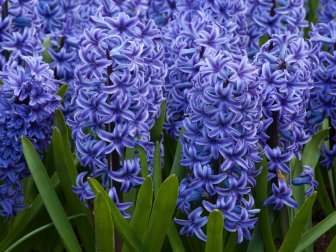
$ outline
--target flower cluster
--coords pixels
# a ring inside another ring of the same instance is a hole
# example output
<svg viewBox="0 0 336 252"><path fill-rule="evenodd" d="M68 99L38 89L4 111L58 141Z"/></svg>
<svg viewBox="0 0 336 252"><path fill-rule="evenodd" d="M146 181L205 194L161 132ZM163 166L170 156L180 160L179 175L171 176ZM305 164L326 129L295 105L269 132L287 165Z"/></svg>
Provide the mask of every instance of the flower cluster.
<svg viewBox="0 0 336 252"><path fill-rule="evenodd" d="M319 22L324 23L328 23L331 21L335 20L336 14L336 2L333 0L320 0L320 9L318 10L319 14L318 16Z"/></svg>
<svg viewBox="0 0 336 252"><path fill-rule="evenodd" d="M336 40L336 21L332 21L328 23L319 23L314 26L312 32L310 32L310 36L313 43L319 47L318 56L320 63L317 70L314 74L315 87L312 91L310 101L310 108L311 112L310 121L310 128L313 133L317 133L319 129L320 129L324 119L328 119L330 128L329 141L329 149L325 145L322 149L322 156L324 160L320 163L325 166L330 170L334 167L333 163L336 150L335 139L336 117L336 66L335 68L336 56L335 46Z"/></svg>
<svg viewBox="0 0 336 252"><path fill-rule="evenodd" d="M238 20L244 20L239 18L245 10L244 6L238 5L242 1L214 1L211 3L205 0L202 5L195 1L192 6L197 10L187 10L189 5L183 1L179 1L177 7L177 11L169 24L163 28L163 34L166 47L166 61L169 67L169 71L166 83L166 94L168 102L167 113L167 121L165 128L173 138L178 138L182 126L182 122L186 115L186 109L188 106L188 93L192 86L191 80L198 71L199 66L197 65L201 59L207 55L209 50L217 50L222 49L230 51L237 51L242 52L245 42L244 33L238 29ZM219 7L226 2L228 6ZM202 7L206 9L199 9Z"/></svg>
<svg viewBox="0 0 336 252"><path fill-rule="evenodd" d="M313 86L313 80L311 74L317 66L316 48L312 46L297 34L284 34L282 35L273 35L271 39L262 46L254 61L260 72L259 82L263 89L263 96L264 132L260 137L259 141L265 146L265 153L268 159L269 179L272 179L273 187L273 197L277 198L276 208L282 207L282 203L287 204L292 207L296 206L293 201L289 199L291 195L291 188L284 184L285 175L290 174L290 169L287 164L295 155L300 159L301 158L300 151L303 145L310 140L309 130L305 127L310 93ZM267 200L265 204L276 202L272 200Z"/></svg>
<svg viewBox="0 0 336 252"><path fill-rule="evenodd" d="M239 243L245 238L250 239L250 231L257 220L254 215L259 211L254 208L254 202L250 189L255 186L255 176L259 173L254 164L260 160L258 149L258 130L261 116L260 87L257 81L257 69L250 64L246 56L235 55L226 51L213 51L197 64L199 70L192 82L193 86L188 95L189 104L187 112L188 116L184 121L183 155L180 163L192 171L181 183L179 194L178 207L190 217L194 216L192 209L196 202L204 199L202 206L209 212L215 209L221 210L225 219L224 226L229 232L237 231ZM193 230L200 239L204 239L200 232Z"/></svg>
<svg viewBox="0 0 336 252"><path fill-rule="evenodd" d="M58 96L56 95L57 89L56 83L53 77L53 71L49 69L48 65L42 62L42 57L22 56L22 57L14 59L4 65L3 69L0 73L0 78L4 84L0 86L0 113L1 115L0 124L0 215L9 218L17 214L17 211L23 208L23 196L21 180L29 175L23 156L20 140L21 136L26 135L33 143L35 148L40 152L46 149L52 131L53 119L54 114L59 102Z"/></svg>
<svg viewBox="0 0 336 252"><path fill-rule="evenodd" d="M124 12L113 11L111 16L104 16L104 12L101 8L95 17L91 17L91 26L84 30L84 35L79 52L81 63L76 69L75 94L73 98L75 109L73 119L68 121L73 130L73 136L77 150L77 155L82 165L91 168L90 176L100 177L105 188L113 191L116 187L123 192L127 192L131 186L138 186L143 181L140 177L139 158L125 159L125 149L140 146L150 155L153 150L153 145L150 141L149 130L154 125L154 121L160 114L160 106L163 99L163 85L166 72L163 62L164 53L160 40L160 32L156 27L153 20L143 21L138 15L130 16ZM85 184L82 180L75 191L80 193L84 201L90 195ZM113 194L116 201L118 196Z"/></svg>
<svg viewBox="0 0 336 252"><path fill-rule="evenodd" d="M303 28L308 26L308 22L305 20L306 12L304 8L304 0L268 0L264 1L254 0L247 0L248 12L248 34L250 39L249 44L249 55L255 55L259 50L259 42L262 37L266 35L270 37L274 34L282 34L287 32L295 34L301 33Z"/></svg>
<svg viewBox="0 0 336 252"><path fill-rule="evenodd" d="M42 45L39 32L40 22L37 12L37 8L33 3L33 1L5 1L0 8L1 15L0 20L0 71L10 57L25 56L34 56L42 52Z"/></svg>

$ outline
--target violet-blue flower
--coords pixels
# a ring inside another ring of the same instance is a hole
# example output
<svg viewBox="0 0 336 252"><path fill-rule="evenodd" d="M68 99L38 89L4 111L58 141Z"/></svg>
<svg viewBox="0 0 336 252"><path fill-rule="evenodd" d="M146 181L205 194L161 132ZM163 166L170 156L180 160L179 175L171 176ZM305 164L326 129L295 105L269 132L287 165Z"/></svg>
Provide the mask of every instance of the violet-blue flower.
<svg viewBox="0 0 336 252"><path fill-rule="evenodd" d="M142 183L141 173L138 156L132 159L125 159L125 148L136 148L140 146L145 149L149 162L152 162L154 146L150 141L149 129L154 125L154 121L160 114L160 106L163 99L163 83L166 73L163 61L164 54L160 39L159 31L151 20L143 22L140 14L131 15L116 10L124 6L113 5L112 9L107 9L103 6L99 6L97 15L90 18L90 26L84 30L84 34L79 52L80 62L75 71L76 79L74 83L75 93L71 101L75 108L73 116L69 118L68 123L73 129L73 137L78 150L77 155L82 165L87 167L90 171L89 176L100 177L106 190L113 190L116 198L122 192L128 192L131 187L138 186ZM123 203L120 203L120 210L124 212ZM104 16L108 11L112 16Z"/></svg>
<svg viewBox="0 0 336 252"><path fill-rule="evenodd" d="M330 128L329 135L329 144L330 152L325 145L322 149L322 155L325 159L320 163L331 169L333 161L332 153L334 153L336 120L336 112L335 114L336 106L336 83L335 64L336 52L334 46L336 42L336 21L333 20L327 23L319 23L315 25L310 33L311 40L318 48L317 54L320 60L318 67L314 74L315 85L312 91L309 106L310 104L310 112L309 121L310 131L315 134L319 131L324 120L327 120Z"/></svg>
<svg viewBox="0 0 336 252"><path fill-rule="evenodd" d="M291 188L287 184L287 183L280 178L278 180L278 185L277 187L275 183L272 184L272 196L271 196L264 202L264 206L270 205L271 204L275 204L274 208L275 210L279 210L284 206L282 205L286 205L292 208L296 208L298 205L294 199L292 199L292 192Z"/></svg>
<svg viewBox="0 0 336 252"><path fill-rule="evenodd" d="M186 195L191 189L202 188L203 192L199 194L198 202L204 199L203 205L207 212L217 208L221 210L224 216L224 226L230 231L238 231L238 242L242 241L244 236L248 240L250 236L248 230L252 229L256 220L254 216L253 203L249 204L243 199L250 197L251 187L255 185L254 179L247 179L251 176L255 176L259 173L255 168L255 163L260 161L258 150L258 139L257 135L261 114L260 86L256 84L256 68L249 63L246 57L220 50L208 49L206 56L197 63L199 69L196 75L191 81L192 86L187 95L189 103L186 111L187 115L183 122L184 126L182 142L183 148L181 164L187 165L191 172L188 179L184 180L179 195L181 209L189 215L189 206L197 203L190 200ZM207 172L207 176L199 171L202 166ZM229 214L234 208L237 214ZM210 173L213 179L209 179Z"/></svg>
<svg viewBox="0 0 336 252"><path fill-rule="evenodd" d="M247 0L248 12L247 14L248 18L248 33L250 38L249 45L249 55L254 56L259 50L259 40L266 35L270 37L274 34L279 34L289 32L289 33L302 34L304 28L308 26L308 23L305 19L306 13L304 7L304 0L268 0L264 1L254 0Z"/></svg>
<svg viewBox="0 0 336 252"><path fill-rule="evenodd" d="M188 236L192 236L194 233L200 239L204 241L206 240L206 236L202 230L202 228L207 222L208 217L201 217L203 210L200 206L194 210L188 215L188 220L184 220L175 218L174 221L180 225L184 225L183 226L180 232L182 236L183 235L185 234Z"/></svg>
<svg viewBox="0 0 336 252"><path fill-rule="evenodd" d="M310 186L305 192L306 197L307 196L310 196L316 189L318 185L318 182L314 179L313 170L310 166L303 166L304 170L303 171L300 175L299 177L293 179L293 184L297 186L302 185L306 185Z"/></svg>
<svg viewBox="0 0 336 252"><path fill-rule="evenodd" d="M51 137L54 113L59 103L59 98L56 94L57 90L56 83L53 77L53 71L43 62L41 57L22 56L21 58L12 59L5 64L0 72L0 79L4 82L0 87L0 114L2 115L0 121L0 153L2 153L0 160L0 182L2 186L0 198L0 205L6 208L0 209L1 215L6 216L9 218L17 214L17 210L23 209L23 194L21 180L29 175L29 172L24 159L20 142L20 138L24 135L30 139L39 153L42 153L46 148Z"/></svg>

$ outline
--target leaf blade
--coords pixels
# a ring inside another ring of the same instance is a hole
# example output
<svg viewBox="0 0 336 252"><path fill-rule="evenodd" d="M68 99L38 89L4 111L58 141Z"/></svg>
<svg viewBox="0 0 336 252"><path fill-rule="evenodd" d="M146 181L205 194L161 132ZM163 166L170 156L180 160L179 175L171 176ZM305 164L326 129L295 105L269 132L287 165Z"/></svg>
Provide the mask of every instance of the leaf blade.
<svg viewBox="0 0 336 252"><path fill-rule="evenodd" d="M279 250L279 252L287 252L294 251L304 230L313 205L315 201L317 193L315 191L305 202L301 208L295 216L293 221L287 233Z"/></svg>
<svg viewBox="0 0 336 252"><path fill-rule="evenodd" d="M134 230L130 225L124 218L115 204L104 189L95 178L89 178L88 181L91 188L96 195L100 192L104 197L107 201L111 210L112 213L113 223L118 232L121 236L128 247L130 249L133 251L145 251L142 243L137 236Z"/></svg>
<svg viewBox="0 0 336 252"><path fill-rule="evenodd" d="M223 233L224 221L222 213L218 210L213 210L210 214L208 219L207 228L207 239L206 243L205 252L222 252L223 248Z"/></svg>
<svg viewBox="0 0 336 252"><path fill-rule="evenodd" d="M42 162L32 143L29 140L29 139L23 136L21 139L22 146L24 155L29 168L36 185L40 193L41 197L52 220L66 248L70 251L81 251L81 248L73 231L70 223L59 200Z"/></svg>
<svg viewBox="0 0 336 252"><path fill-rule="evenodd" d="M98 193L94 201L94 214L95 226L96 248L96 252L107 252L114 251L114 229L112 216L112 212L110 208L108 203L100 191Z"/></svg>
<svg viewBox="0 0 336 252"><path fill-rule="evenodd" d="M165 237L175 209L177 199L178 189L178 178L174 175L170 175L162 184L157 192L149 222L144 241L145 251L159 251L163 243ZM155 239L152 238L155 237Z"/></svg>

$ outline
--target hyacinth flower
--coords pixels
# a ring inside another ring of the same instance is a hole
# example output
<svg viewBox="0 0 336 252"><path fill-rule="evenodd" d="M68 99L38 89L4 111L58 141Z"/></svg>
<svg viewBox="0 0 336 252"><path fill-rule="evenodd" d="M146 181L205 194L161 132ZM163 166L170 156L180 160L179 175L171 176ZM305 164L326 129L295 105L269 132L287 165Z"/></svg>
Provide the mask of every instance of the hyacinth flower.
<svg viewBox="0 0 336 252"><path fill-rule="evenodd" d="M96 1L66 0L43 0L38 2L37 7L39 17L41 21L42 38L46 41L50 40L51 46L47 49L51 60L50 67L54 69L55 77L62 83L68 84L67 92L63 100L61 108L67 119L73 115L75 105L71 103L71 98L74 94L74 83L75 79L74 70L77 65L82 61L78 55L83 31L89 24L90 17L95 15L99 11L105 16L114 16L116 12L122 11L132 13L136 10L144 14L147 9L147 2L142 0L115 1L103 0Z"/></svg>
<svg viewBox="0 0 336 252"><path fill-rule="evenodd" d="M336 54L335 50L336 36L336 21L332 21L328 23L319 23L315 25L310 33L311 41L319 47L318 55L320 62L317 69L314 73L315 86L311 93L310 106L311 114L309 118L309 122L312 133L317 133L320 129L324 120L327 120L330 128L329 135L329 146L323 145L322 152L322 160L321 165L326 167L330 170L333 169L334 158L336 151L336 129L336 115L335 111L336 107L336 75L335 70Z"/></svg>
<svg viewBox="0 0 336 252"><path fill-rule="evenodd" d="M273 35L271 39L262 46L254 61L259 70L259 82L263 89L263 114L265 123L263 131L267 133L260 136L260 141L264 147L264 151L268 159L268 179L272 181L272 191L273 195L265 201L265 204L276 204L275 209L280 209L284 204L294 208L296 205L291 197L291 187L285 183L292 184L288 179L290 172L290 168L287 162L295 156L301 160L300 152L304 144L310 140L310 133L306 126L307 124L307 111L309 103L310 91L313 87L312 73L316 67L318 62L316 55L316 47L312 47L310 43L306 42L303 38L296 34L284 34L282 35Z"/></svg>
<svg viewBox="0 0 336 252"><path fill-rule="evenodd" d="M336 2L333 0L320 0L320 3L318 11L318 21L325 24L335 20L336 16Z"/></svg>
<svg viewBox="0 0 336 252"><path fill-rule="evenodd" d="M316 189L318 185L318 182L314 179L313 170L310 166L303 166L304 170L303 171L298 178L294 178L293 180L293 184L297 186L302 185L306 185L310 186L305 193L306 196L310 196Z"/></svg>
<svg viewBox="0 0 336 252"><path fill-rule="evenodd" d="M251 188L255 186L255 177L260 173L254 165L261 160L258 151L259 146L257 133L259 129L261 115L261 89L257 79L257 69L249 63L247 57L234 54L227 51L221 51L211 50L197 65L199 70L192 81L193 85L188 94L189 105L187 109L187 117L183 120L184 131L182 141L183 148L181 164L187 167L189 171L188 176L182 180L179 192L178 208L189 217L189 221L176 222L185 225L180 232L189 235L196 233L200 239L204 239L199 230L203 223L201 214L201 210L194 210L195 207L206 210L205 216L214 209L219 209L224 217L224 226L226 230L238 233L238 242L242 242L244 238L251 239L250 231L258 219L254 216L259 210L254 208L254 200L251 194ZM199 217L195 220L196 212Z"/></svg>
<svg viewBox="0 0 336 252"><path fill-rule="evenodd" d="M157 25L161 27L165 26L168 22L173 16L173 15L176 10L176 0L150 0L148 5L148 9L146 14L148 18L150 18L154 20L156 24Z"/></svg>
<svg viewBox="0 0 336 252"><path fill-rule="evenodd" d="M57 91L57 86L53 76L53 71L43 62L41 57L23 56L19 58L13 58L3 66L3 70L0 73L0 78L3 83L0 87L0 115L1 113L0 125L0 215L9 218L17 215L17 211L23 209L23 189L21 180L28 176L29 172L24 159L20 141L21 136L26 136L32 141L36 150L40 153L45 150L51 137L54 113L59 104L59 97L56 95Z"/></svg>
<svg viewBox="0 0 336 252"><path fill-rule="evenodd" d="M198 207L188 215L188 220L184 220L175 218L174 221L180 225L184 225L180 232L182 236L183 235L185 234L191 237L194 233L200 239L204 241L206 240L206 236L202 230L202 228L207 222L207 217L202 217L201 215L203 211L202 207Z"/></svg>
<svg viewBox="0 0 336 252"><path fill-rule="evenodd" d="M18 56L32 56L39 55L42 51L42 44L40 40L40 36L38 29L40 25L40 21L37 16L37 11L36 7L32 1L14 1L6 0L0 6L0 11L1 15L0 20L0 71L10 57L16 58Z"/></svg>
<svg viewBox="0 0 336 252"><path fill-rule="evenodd" d="M125 150L140 146L147 152L148 162L153 156L153 149L154 145L150 140L149 130L153 127L155 119L160 115L160 106L163 99L163 85L166 72L163 62L164 53L160 40L160 32L156 27L153 20L143 21L136 15L130 16L124 12L114 11L112 16L104 16L104 9L100 7L97 15L91 18L90 27L84 30L84 34L79 52L81 63L75 70L76 80L74 84L75 94L72 101L75 106L74 118L67 120L73 130L72 134L77 150L76 154L82 165L88 168L87 175L101 179L103 185L111 194L117 205L122 201L120 197L121 192L127 192L131 187L138 186L143 182L140 173L139 157L137 156L132 159L125 159ZM81 175L80 183L74 189L85 203L89 194L82 179L85 175ZM127 217L124 211L131 204L125 203L120 203L120 211Z"/></svg>
<svg viewBox="0 0 336 252"><path fill-rule="evenodd" d="M297 33L302 34L303 28L308 27L308 22L305 20L306 12L304 8L304 0L262 0L264 1L256 0L248 0L247 3L248 11L247 15L248 29L248 34L250 39L248 47L248 53L251 57L258 53L260 48L259 45L261 39L266 36L269 38L274 34L280 34L288 32L291 33Z"/></svg>
<svg viewBox="0 0 336 252"><path fill-rule="evenodd" d="M242 7L235 12L235 7L240 6L241 1L230 1L233 3L226 5L227 9L217 9L219 2L215 0L211 5L210 1L200 1L199 5L194 3L195 10L188 10L183 3L188 1L180 1L177 5L177 10L173 18L162 30L163 35L166 47L166 62L169 68L166 87L166 95L168 103L167 108L167 121L165 124L165 128L172 137L177 139L180 134L183 119L186 115L186 110L188 106L188 93L192 86L192 79L198 71L198 63L207 55L209 50L218 50L239 51L243 53L241 49L245 41L244 36L238 28L238 23L239 17L243 15L245 9ZM226 10L226 15L223 14Z"/></svg>

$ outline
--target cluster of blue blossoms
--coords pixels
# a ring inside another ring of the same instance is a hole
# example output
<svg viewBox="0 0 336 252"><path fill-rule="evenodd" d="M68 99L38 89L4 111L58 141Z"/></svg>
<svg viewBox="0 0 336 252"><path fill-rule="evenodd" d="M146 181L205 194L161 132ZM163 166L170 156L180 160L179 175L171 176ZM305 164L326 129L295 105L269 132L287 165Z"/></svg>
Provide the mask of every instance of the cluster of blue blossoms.
<svg viewBox="0 0 336 252"><path fill-rule="evenodd" d="M311 41L319 48L318 52L318 56L320 60L317 71L314 72L314 88L311 93L310 106L311 110L310 125L312 133L316 133L321 127L325 119L327 119L330 127L329 139L329 143L322 146L322 153L323 161L320 163L329 170L333 169L334 159L336 155L336 144L335 146L336 136L336 73L335 69L336 55L335 47L336 41L336 21L333 20L327 23L319 23L315 25L310 33Z"/></svg>
<svg viewBox="0 0 336 252"><path fill-rule="evenodd" d="M63 110L72 133L76 154L84 171L79 174L73 190L86 205L95 197L86 180L88 176L98 178L125 217L130 217L127 211L132 203L122 201L121 194L141 185L142 180L138 148L144 149L151 167L155 145L150 137L150 130L159 116L162 101L168 101L164 129L174 139L182 142L182 164L187 172L180 184L177 206L187 218L174 220L182 227L179 233L207 240L203 231L210 211L217 208L223 213L225 230L238 233L238 242L249 239L259 211L255 206L252 191L256 184L256 177L262 170L257 166L265 154L268 165L268 178L272 186L271 193L263 205L272 205L277 211L284 206L298 207L292 196L292 185L310 185L305 195L310 196L317 186L312 169L307 165L299 177L291 179L289 161L295 157L300 160L302 148L328 119L331 128L328 143L323 146L323 165L331 169L336 151L336 57L335 53L336 35L336 3L332 0L323 0L318 13L320 22L312 26L309 39L305 39L303 29L308 27L304 0L117 0L0 0L0 215L10 219L24 206L22 179L29 176L20 145L20 136L26 135L41 154L45 151L51 137L54 111L58 108ZM67 93L61 104L57 94L58 86L68 83Z"/></svg>
<svg viewBox="0 0 336 252"><path fill-rule="evenodd" d="M154 144L150 140L149 130L153 127L155 120L160 114L160 108L163 98L163 87L166 69L163 63L164 52L160 37L160 32L153 20L140 17L142 13L127 13L119 10L118 5L108 10L99 7L96 16L91 16L90 26L84 30L84 35L79 53L81 62L76 69L75 94L73 98L76 107L73 117L69 123L73 130L72 134L77 148L77 155L83 166L88 166L91 170L90 176L101 177L103 186L112 192L117 188L122 192L128 192L132 186L137 186L141 184L139 157L131 159L125 159L125 149L141 147L147 152L148 162L153 158ZM75 191L88 199L93 195L86 182L79 181L80 186L76 187Z"/></svg>
<svg viewBox="0 0 336 252"><path fill-rule="evenodd" d="M43 49L40 35L41 20L38 15L37 9L31 1L2 1L1 9L0 30L0 112L1 116L0 125L0 215L8 218L17 215L17 211L24 208L22 179L26 178L29 174L22 152L20 141L22 135L27 136L33 143L36 149L41 153L45 150L51 137L54 113L59 104L59 99L57 95L58 85L53 73L48 64L44 63L40 55Z"/></svg>

